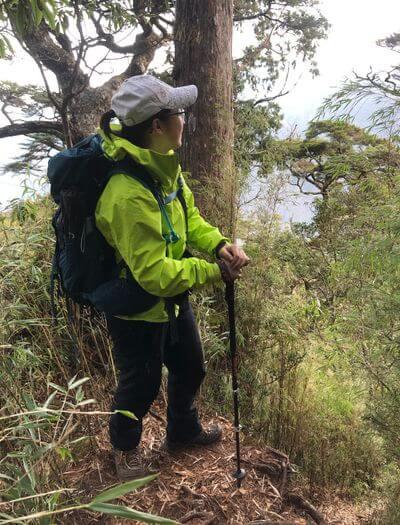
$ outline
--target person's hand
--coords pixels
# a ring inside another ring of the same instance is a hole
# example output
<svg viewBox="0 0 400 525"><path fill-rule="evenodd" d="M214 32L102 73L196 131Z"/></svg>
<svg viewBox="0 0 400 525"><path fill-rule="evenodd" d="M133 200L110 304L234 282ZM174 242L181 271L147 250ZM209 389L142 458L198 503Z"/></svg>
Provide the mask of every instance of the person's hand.
<svg viewBox="0 0 400 525"><path fill-rule="evenodd" d="M224 260L230 264L232 268L236 269L248 265L251 260L239 246L235 244L226 244L221 248L219 249L218 253L218 257Z"/></svg>
<svg viewBox="0 0 400 525"><path fill-rule="evenodd" d="M225 283L230 283L237 279L241 277L242 269L239 267L234 267L228 262L222 259L219 259L216 261L220 269L222 278L223 279Z"/></svg>

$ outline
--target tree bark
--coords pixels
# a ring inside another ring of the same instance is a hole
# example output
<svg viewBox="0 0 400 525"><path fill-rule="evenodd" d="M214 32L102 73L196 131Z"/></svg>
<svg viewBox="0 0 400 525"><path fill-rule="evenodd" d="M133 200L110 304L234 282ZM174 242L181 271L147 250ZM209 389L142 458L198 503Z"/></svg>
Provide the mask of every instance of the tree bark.
<svg viewBox="0 0 400 525"><path fill-rule="evenodd" d="M196 195L196 202L201 211L227 234L233 238L235 230L236 200L233 151L234 125L233 120L232 65L233 0L177 0L174 37L175 45L175 61L173 75L177 86L195 84L199 91L197 102L191 110L196 120L196 129L189 134L191 124L185 126L183 144L180 153L182 168L191 172L196 183L193 187Z"/></svg>

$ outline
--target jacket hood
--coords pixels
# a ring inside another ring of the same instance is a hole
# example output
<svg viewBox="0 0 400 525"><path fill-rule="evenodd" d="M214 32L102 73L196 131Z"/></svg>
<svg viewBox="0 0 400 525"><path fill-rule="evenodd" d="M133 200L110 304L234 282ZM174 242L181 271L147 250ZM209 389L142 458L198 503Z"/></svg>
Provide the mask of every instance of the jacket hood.
<svg viewBox="0 0 400 525"><path fill-rule="evenodd" d="M112 132L109 138L99 127L96 131L102 138L102 148L106 156L116 161L122 160L126 155L130 155L135 161L144 166L153 177L158 180L165 191L172 191L181 172L181 168L178 156L172 148L165 154L160 153L150 149L142 148L132 143L126 139L119 137ZM110 124L111 130L119 131L121 128L121 124Z"/></svg>

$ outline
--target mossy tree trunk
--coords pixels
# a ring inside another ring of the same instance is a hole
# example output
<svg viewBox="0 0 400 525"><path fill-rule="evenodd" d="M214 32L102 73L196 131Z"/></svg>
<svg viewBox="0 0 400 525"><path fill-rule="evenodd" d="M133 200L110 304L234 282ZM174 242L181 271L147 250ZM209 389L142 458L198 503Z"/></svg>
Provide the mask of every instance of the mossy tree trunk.
<svg viewBox="0 0 400 525"><path fill-rule="evenodd" d="M216 224L228 235L234 235L236 200L233 151L234 132L232 82L232 52L233 6L232 0L177 0L176 5L176 15L174 36L175 44L175 62L173 75L177 85L195 84L199 91L198 99L192 110L196 124L195 130L188 122L185 128L183 144L180 151L182 168L191 172L196 183L192 186L196 194L196 201L202 213Z"/></svg>

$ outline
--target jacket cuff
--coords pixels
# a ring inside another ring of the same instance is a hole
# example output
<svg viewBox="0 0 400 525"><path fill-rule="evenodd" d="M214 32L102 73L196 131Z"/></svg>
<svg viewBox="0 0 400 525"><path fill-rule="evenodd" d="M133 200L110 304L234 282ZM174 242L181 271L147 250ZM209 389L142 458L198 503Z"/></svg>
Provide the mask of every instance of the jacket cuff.
<svg viewBox="0 0 400 525"><path fill-rule="evenodd" d="M220 268L217 262L214 263L210 263L210 282L216 282L222 280L222 276Z"/></svg>
<svg viewBox="0 0 400 525"><path fill-rule="evenodd" d="M218 253L221 248L226 244L229 242L225 239L222 239L212 251L214 257L219 259L220 258Z"/></svg>

